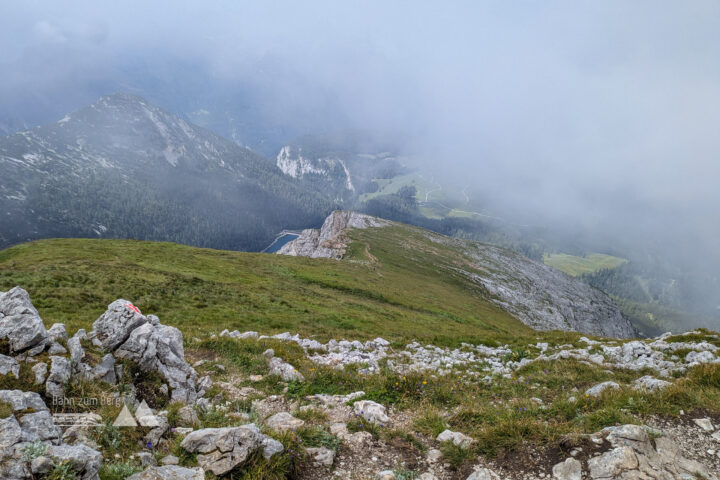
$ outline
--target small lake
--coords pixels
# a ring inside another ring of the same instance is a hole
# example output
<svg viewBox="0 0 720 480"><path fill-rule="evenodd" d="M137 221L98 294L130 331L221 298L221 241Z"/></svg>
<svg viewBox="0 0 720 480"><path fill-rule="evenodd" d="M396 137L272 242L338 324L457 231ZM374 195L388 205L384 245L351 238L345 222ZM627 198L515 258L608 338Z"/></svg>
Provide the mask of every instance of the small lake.
<svg viewBox="0 0 720 480"><path fill-rule="evenodd" d="M287 233L282 235L275 239L276 240L262 251L264 253L275 253L279 250L286 244L291 241L297 238L300 234L291 233Z"/></svg>

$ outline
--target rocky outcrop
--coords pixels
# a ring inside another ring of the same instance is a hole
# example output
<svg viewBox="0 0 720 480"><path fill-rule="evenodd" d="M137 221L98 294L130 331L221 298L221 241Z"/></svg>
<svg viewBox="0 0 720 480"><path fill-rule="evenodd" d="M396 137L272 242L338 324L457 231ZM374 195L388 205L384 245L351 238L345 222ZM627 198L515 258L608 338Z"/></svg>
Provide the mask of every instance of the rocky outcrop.
<svg viewBox="0 0 720 480"><path fill-rule="evenodd" d="M0 295L0 339L7 339L11 353L17 353L32 349L39 349L38 353L43 350L48 339L49 335L37 311L31 303L28 292L18 286Z"/></svg>
<svg viewBox="0 0 720 480"><path fill-rule="evenodd" d="M385 406L382 405L370 400L362 400L354 403L353 407L355 414L360 416L367 421L373 423L380 425L387 424L390 420L387 415Z"/></svg>
<svg viewBox="0 0 720 480"><path fill-rule="evenodd" d="M601 432L602 436L611 444L612 448L601 455L588 459L589 477L594 480L614 479L665 478L671 479L678 478L703 478L711 480L717 480L716 476L700 463L684 458L680 448L673 440L661 434L652 442L646 429L637 425L625 425L617 427L608 427Z"/></svg>
<svg viewBox="0 0 720 480"><path fill-rule="evenodd" d="M456 267L456 271L486 289L492 301L526 324L538 330L567 330L606 337L625 338L637 336L636 332L617 306L606 294L564 273L515 253L502 248L478 243L457 241L462 246L471 263L465 267Z"/></svg>
<svg viewBox="0 0 720 480"><path fill-rule="evenodd" d="M304 377L294 366L275 356L273 349L269 349L264 352L265 357L268 361L270 375L276 375L286 381L304 381Z"/></svg>
<svg viewBox="0 0 720 480"><path fill-rule="evenodd" d="M0 420L0 478L7 480L16 480L36 478L32 475L43 472L54 464L71 461L74 478L86 480L97 480L102 457L100 452L84 444L70 445L61 442L62 430L55 424L47 406L38 393L16 390L0 390L0 400L9 404L12 409L12 414ZM35 452L32 456L28 456L29 449Z"/></svg>
<svg viewBox="0 0 720 480"><path fill-rule="evenodd" d="M176 401L193 402L197 399L196 383L197 373L185 360L181 333L177 328L160 324L158 318L153 316L146 317L130 302L120 299L109 305L108 310L94 322L92 336L97 339L104 350L112 352L118 358L130 360L137 363L144 369L159 372L166 380L171 392L171 399ZM105 368L106 372L103 376L111 375L109 368ZM99 370L98 375L103 373Z"/></svg>
<svg viewBox="0 0 720 480"><path fill-rule="evenodd" d="M166 466L153 466L141 472L128 477L127 480L205 480L205 474L202 468L188 468L171 465Z"/></svg>
<svg viewBox="0 0 720 480"><path fill-rule="evenodd" d="M265 420L265 425L272 430L279 432L283 432L296 429L303 426L305 423L304 421L295 417L287 412L280 412L273 415Z"/></svg>
<svg viewBox="0 0 720 480"><path fill-rule="evenodd" d="M283 246L277 253L282 255L301 256L316 258L332 258L339 259L343 257L348 242L342 235L348 229L359 229L388 226L391 222L367 215L349 211L333 211L326 219L320 229L305 229L299 237Z"/></svg>
<svg viewBox="0 0 720 480"><path fill-rule="evenodd" d="M282 444L261 433L259 429L253 423L239 427L225 428L209 428L195 431L187 435L181 443L181 447L188 452L197 454L198 463L204 470L209 471L216 475L222 475L228 472L246 460L251 453L261 449L267 459L283 450Z"/></svg>

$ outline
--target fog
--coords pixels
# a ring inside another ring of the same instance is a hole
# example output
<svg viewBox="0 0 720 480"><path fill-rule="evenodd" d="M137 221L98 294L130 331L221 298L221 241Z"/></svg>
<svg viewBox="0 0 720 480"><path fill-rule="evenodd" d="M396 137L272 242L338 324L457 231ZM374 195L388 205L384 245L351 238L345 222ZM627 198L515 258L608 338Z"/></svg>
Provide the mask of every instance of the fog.
<svg viewBox="0 0 720 480"><path fill-rule="evenodd" d="M219 131L269 155L282 142L303 134L353 128L398 132L402 150L447 184L469 189L482 208L515 221L543 225L571 235L584 234L611 248L665 255L717 277L720 263L720 134L720 2L621 1L587 2L574 0L565 2L374 2L309 1L305 2L114 2L4 2L0 9L0 122L17 119L30 125L52 121L114 90L137 93L167 109L197 119L197 111L223 107L235 123L234 130Z"/></svg>

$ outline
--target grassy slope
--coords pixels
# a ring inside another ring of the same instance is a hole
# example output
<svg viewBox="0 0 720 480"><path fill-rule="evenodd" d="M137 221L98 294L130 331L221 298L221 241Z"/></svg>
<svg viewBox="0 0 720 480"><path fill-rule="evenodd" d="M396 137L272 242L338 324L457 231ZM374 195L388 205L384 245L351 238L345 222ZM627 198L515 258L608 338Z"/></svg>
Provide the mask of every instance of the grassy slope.
<svg viewBox="0 0 720 480"><path fill-rule="evenodd" d="M132 241L71 239L37 241L0 251L0 292L19 285L27 289L46 323L65 322L70 330L88 328L114 298L125 298L135 303L146 313L156 313L163 322L177 326L188 336L226 328L274 333L289 330L321 339L342 338L364 339L380 336L396 341L415 339L441 344L457 344L462 341L508 340L530 334L529 329L482 297L480 292L461 278L455 278L435 267L438 259L453 255L451 248L432 243L416 230L393 227L353 232L358 241L350 247L348 261L299 258L262 254L201 249L174 244ZM408 241L415 245L412 253L406 248Z"/></svg>
<svg viewBox="0 0 720 480"><path fill-rule="evenodd" d="M531 363L508 377L496 377L489 385L464 373L462 365L444 376L427 373L400 374L383 367L378 375L361 375L355 367L338 370L312 363L297 344L268 339L262 341L207 337L223 328L253 329L266 333L288 330L322 338L361 339L380 335L397 342L416 338L438 344L455 344L462 340L478 342L494 339L514 343L513 358L535 357L539 350L527 346L539 340L583 346L576 333L534 333L489 303L461 278L448 275L438 262L462 262L462 255L451 246L430 242L416 229L394 227L355 231L346 262L207 250L165 243L100 240L45 240L0 251L0 291L18 284L28 289L45 322L66 321L70 332L89 325L115 297L124 297L135 302L147 313L157 313L165 323L179 326L186 335L186 354L191 362L200 358L211 360L198 370L236 387L249 386L298 401L313 393L348 393L362 389L367 397L405 412L411 419L405 427L393 430L353 421L347 425L353 429L366 429L381 439L408 442L407 448L441 448L444 462L471 465L479 454L490 456L536 446L566 452L567 434L588 433L617 423L640 422L647 414L678 415L681 410L716 415L720 404L720 365L697 367L661 393L637 392L629 386L634 379L651 372L614 369L568 360ZM103 427L94 433L109 463L103 468L140 468L130 455L138 450L141 432ZM302 467L301 458L285 453L268 464L260 457L247 462L234 478L279 479ZM327 433L327 420L281 436L287 452L317 445L317 434L336 445L338 439ZM269 374L262 352L269 346L299 369L307 381L288 384ZM445 427L468 434L477 441L469 452L432 441ZM221 410L200 410L201 427L229 426L246 422ZM31 364L23 363L19 381L10 375L0 378L0 388L39 389L32 380ZM223 395L232 411L255 415L251 403L215 386L208 396ZM606 392L599 400L581 395L586 388L608 379L624 384L621 390ZM178 447L180 437L171 437L171 442L157 451L158 456L173 453L188 467L196 462ZM68 396L91 396L107 386L84 382L69 385ZM159 390L159 379L143 379L143 396ZM170 424L177 427L177 405L156 404L170 409ZM115 418L120 407L104 407L103 418ZM720 342L716 337L704 333L691 340ZM322 419L322 411L297 411L298 416L315 413ZM128 368L124 382L138 381ZM259 383L249 380L251 374L265 375ZM118 441L102 441L112 433ZM103 480L121 478L103 473ZM540 407L530 396L544 400ZM227 368L216 371L216 361ZM203 340L191 340L194 333Z"/></svg>
<svg viewBox="0 0 720 480"><path fill-rule="evenodd" d="M573 276L579 276L585 273L590 273L605 269L610 269L615 268L627 261L625 259L604 254L595 253L582 257L564 254L549 254L544 257L545 264L562 271Z"/></svg>

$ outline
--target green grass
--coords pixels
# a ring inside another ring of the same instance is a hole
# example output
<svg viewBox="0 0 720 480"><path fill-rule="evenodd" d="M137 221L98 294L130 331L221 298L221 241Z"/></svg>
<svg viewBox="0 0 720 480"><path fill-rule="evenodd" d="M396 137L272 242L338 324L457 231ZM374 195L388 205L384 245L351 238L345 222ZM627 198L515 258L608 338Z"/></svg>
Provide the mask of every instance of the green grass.
<svg viewBox="0 0 720 480"><path fill-rule="evenodd" d="M440 191L437 185L414 173L394 177L390 179L375 179L374 181L378 186L378 190L371 193L365 193L361 195L359 200L362 202L383 195L387 195L396 193L402 188L406 186L415 186L416 190L416 198L420 201L425 201L427 196L428 200L437 200L443 198L441 189Z"/></svg>
<svg viewBox="0 0 720 480"><path fill-rule="evenodd" d="M604 254L594 253L581 257L565 254L546 254L544 257L545 264L562 271L573 276L579 276L583 274L590 273L606 269L612 269L624 264L627 260L622 258Z"/></svg>
<svg viewBox="0 0 720 480"><path fill-rule="evenodd" d="M37 241L0 251L0 292L18 285L28 290L35 305L48 326L55 322L66 323L69 331L86 328L118 297L131 301L145 313L157 314L164 323L179 327L187 337L204 336L223 329L256 330L267 334L290 331L324 340L347 337L368 339L380 336L398 342L412 339L446 345L469 341L505 340L531 334L531 330L489 301L477 286L444 268L445 259L459 256L451 248L432 243L418 230L401 227L353 231L356 241L350 246L348 259L342 261L203 249L174 244L121 240L62 239Z"/></svg>

